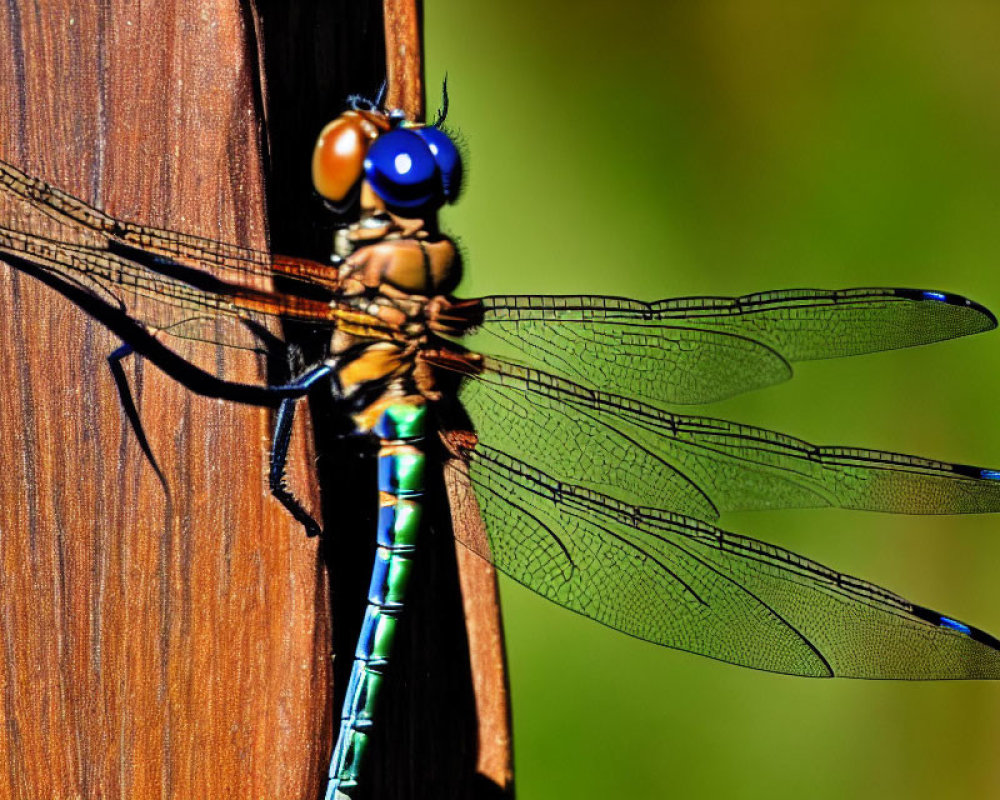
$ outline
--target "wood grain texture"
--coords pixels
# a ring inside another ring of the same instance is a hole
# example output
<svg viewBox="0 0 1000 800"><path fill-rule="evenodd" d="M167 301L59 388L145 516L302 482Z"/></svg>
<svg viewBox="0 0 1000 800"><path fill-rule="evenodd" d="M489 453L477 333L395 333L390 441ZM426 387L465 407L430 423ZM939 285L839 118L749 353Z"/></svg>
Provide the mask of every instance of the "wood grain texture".
<svg viewBox="0 0 1000 800"><path fill-rule="evenodd" d="M477 762L478 772L509 795L513 796L513 753L509 686L506 671L505 649L496 570L476 553L489 552L488 537L474 493L466 464L454 459L444 471L444 480L449 507L457 534L455 548L468 636L478 724L479 748ZM458 541L479 542L475 552Z"/></svg>
<svg viewBox="0 0 1000 800"><path fill-rule="evenodd" d="M0 424L0 537L0 637L3 647L0 687L5 719L0 731L0 795L14 798L313 797L326 756L330 719L326 572L317 564L317 547L266 493L264 478L271 421L270 410L200 398L140 358L125 364L146 435L164 476L161 483L124 416L105 358L120 342L52 289L5 266L0 269L2 297ZM0 12L0 157L122 217L258 247L266 246L260 121L254 113L257 66L242 8L235 1L160 3L155 10L132 2L5 3ZM221 352L204 354L220 377L258 383L267 365ZM308 495L312 478L300 435L291 478Z"/></svg>
<svg viewBox="0 0 1000 800"><path fill-rule="evenodd" d="M289 483L321 512L329 538L319 550L266 491L266 467L272 415L268 409L201 397L139 357L124 365L158 473L124 414L105 358L120 342L59 293L7 265L1 266L0 387L0 693L5 713L0 735L0 798L313 797L321 790L334 729L331 699L339 704L360 619L372 549L375 505L370 453L339 438L344 422L321 397L310 399L312 415L300 414L289 467ZM0 157L125 219L277 251L323 259L330 242L308 183L308 160L315 131L340 111L349 93L375 94L386 70L381 7L376 2L241 3L236 0L160 3L154 8L123 0L35 3L11 1L0 15ZM489 664L491 676L503 678L502 640L492 572L480 560L459 583L448 508L440 485L428 514L430 533L372 754L372 797L510 797L507 694L484 698L469 661ZM224 379L256 383L283 377L290 366L191 343L186 354ZM309 361L321 344L290 325L282 333L299 344L291 369ZM476 718L484 703L502 712Z"/></svg>
<svg viewBox="0 0 1000 800"><path fill-rule="evenodd" d="M414 0L385 0L384 7L387 73L386 107L403 109L411 120L422 120L424 116L424 94L421 23L418 3Z"/></svg>

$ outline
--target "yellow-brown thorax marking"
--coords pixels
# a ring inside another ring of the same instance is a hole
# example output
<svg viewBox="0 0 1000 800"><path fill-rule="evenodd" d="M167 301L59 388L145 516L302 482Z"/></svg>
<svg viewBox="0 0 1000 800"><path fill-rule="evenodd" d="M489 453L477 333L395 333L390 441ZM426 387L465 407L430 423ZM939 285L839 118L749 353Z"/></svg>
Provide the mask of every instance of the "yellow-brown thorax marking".
<svg viewBox="0 0 1000 800"><path fill-rule="evenodd" d="M455 258L455 246L445 237L432 239L425 230L423 221L406 219L384 213L377 216L370 214L339 233L335 241L336 254L344 259L339 275L340 303L357 309L356 325L347 320L339 321L332 343L332 352L337 355L368 341L362 352L337 371L341 386L346 394L364 384L379 381L387 382L386 394L412 394L415 390L430 393L432 388L426 375L416 376L416 354L427 339L426 306L451 279ZM371 319L400 334L388 340L377 332L382 329L370 324ZM370 210L380 210L366 194L362 187L362 202Z"/></svg>

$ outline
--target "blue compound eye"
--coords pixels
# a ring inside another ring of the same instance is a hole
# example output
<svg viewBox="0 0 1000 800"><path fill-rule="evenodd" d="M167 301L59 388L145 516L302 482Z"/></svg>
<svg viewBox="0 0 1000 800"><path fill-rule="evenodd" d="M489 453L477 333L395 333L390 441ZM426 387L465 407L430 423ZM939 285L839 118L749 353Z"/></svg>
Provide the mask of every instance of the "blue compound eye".
<svg viewBox="0 0 1000 800"><path fill-rule="evenodd" d="M425 141L433 156L440 172L443 191L445 199L449 202L453 202L460 193L462 177L462 164L460 154L449 136L439 129L431 126L412 129L413 131Z"/></svg>
<svg viewBox="0 0 1000 800"><path fill-rule="evenodd" d="M407 129L397 129L381 135L370 147L364 161L364 175L376 193L390 209L413 210L439 207L444 200L440 171L431 150L422 137Z"/></svg>

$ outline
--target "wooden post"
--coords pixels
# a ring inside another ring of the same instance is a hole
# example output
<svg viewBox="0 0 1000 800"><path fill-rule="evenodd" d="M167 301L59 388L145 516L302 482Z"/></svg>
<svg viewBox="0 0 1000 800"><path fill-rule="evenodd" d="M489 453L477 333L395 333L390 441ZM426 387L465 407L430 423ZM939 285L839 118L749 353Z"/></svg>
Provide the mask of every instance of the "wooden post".
<svg viewBox="0 0 1000 800"><path fill-rule="evenodd" d="M314 464L320 458L324 516L333 543L321 552L268 494L265 481L271 410L209 399L191 392L140 358L124 364L155 469L125 415L105 358L121 342L54 290L0 264L0 381L0 689L5 723L0 730L0 785L14 798L210 797L313 798L321 791L334 728L330 676L330 582L334 591L334 651L349 654L369 562L372 512L351 507L351 462L323 437L338 425L314 402L316 437L308 436L308 414L301 415L288 473L296 492L318 504ZM352 92L375 93L386 68L378 2L261 3L251 8L235 0L160 3L153 12L121 0L59 0L42 6L12 1L0 15L0 157L124 219L260 248L321 257L328 232L303 220L316 219L306 170L314 134ZM487 615L465 633L454 567L429 559L386 704L387 732L372 754L374 797L500 797L509 781L509 732L504 712L483 727L468 652L491 658L493 687L504 672L492 583L481 584L470 612ZM263 383L286 366L191 342L189 355L228 380ZM436 554L451 552L443 503L435 516ZM341 685L350 658L338 657L334 670ZM17 211L0 203L0 225Z"/></svg>
<svg viewBox="0 0 1000 800"><path fill-rule="evenodd" d="M126 418L105 359L121 342L56 292L4 265L0 270L3 295L0 413L0 549L0 638L2 642L0 754L6 796L19 798L314 797L327 753L329 664L320 645L329 634L326 575L316 563L317 543L308 540L264 489L271 411L199 397L139 358L124 364L144 432L163 476L160 480ZM9 3L0 12L1 157L123 218L261 248L267 248L256 60L251 29L237 0L158 3L155 12L131 3L60 0L51 4ZM206 356L220 377L260 383L267 367L257 359L191 344L191 357ZM293 480L309 494L309 457L300 445L293 457Z"/></svg>

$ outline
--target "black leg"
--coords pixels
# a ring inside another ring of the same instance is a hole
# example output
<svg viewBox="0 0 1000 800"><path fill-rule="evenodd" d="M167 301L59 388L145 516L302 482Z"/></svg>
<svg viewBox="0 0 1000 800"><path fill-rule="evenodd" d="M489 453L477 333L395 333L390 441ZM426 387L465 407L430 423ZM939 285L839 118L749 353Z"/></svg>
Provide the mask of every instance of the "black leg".
<svg viewBox="0 0 1000 800"><path fill-rule="evenodd" d="M330 363L325 363L301 377L286 384L259 388L274 397L281 398L278 410L271 448L269 478L271 492L297 521L304 526L308 535L312 537L321 533L320 526L301 505L285 484L285 471L296 402L310 391L315 384L327 378L335 381L334 368ZM145 435L126 375L121 365L122 360L133 354L135 350L126 342L106 358L116 385L123 410L130 423L144 454L152 466L161 484L167 489L166 482Z"/></svg>
<svg viewBox="0 0 1000 800"><path fill-rule="evenodd" d="M287 486L285 480L285 472L296 403L315 383L327 377L334 379L332 366L324 364L296 381L280 388L301 390L297 396L289 396L282 400L279 406L272 440L269 482L271 493L277 498L293 517L305 527L307 535L314 536L321 534L321 527L301 505Z"/></svg>
<svg viewBox="0 0 1000 800"><path fill-rule="evenodd" d="M122 407L126 417L129 422L143 453L151 465L159 481L169 497L169 492L165 478L152 451L144 431L141 419L134 400L128 380L121 363L126 358L134 353L133 349L128 343L124 343L107 357L108 364L114 380Z"/></svg>
<svg viewBox="0 0 1000 800"><path fill-rule="evenodd" d="M272 442L269 477L269 484L272 495L277 498L291 515L304 526L308 536L318 536L321 532L321 527L298 501L285 482L285 469L293 419L297 399L291 398L282 401L278 410Z"/></svg>

